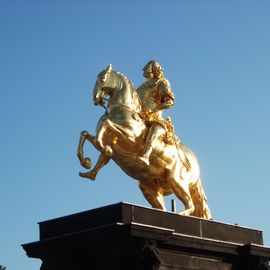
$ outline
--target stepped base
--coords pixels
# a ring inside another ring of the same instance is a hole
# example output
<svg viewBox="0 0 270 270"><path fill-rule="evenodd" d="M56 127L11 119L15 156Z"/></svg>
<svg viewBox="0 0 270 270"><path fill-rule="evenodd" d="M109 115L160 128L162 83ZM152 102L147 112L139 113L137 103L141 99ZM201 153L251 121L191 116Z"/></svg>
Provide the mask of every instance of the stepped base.
<svg viewBox="0 0 270 270"><path fill-rule="evenodd" d="M125 203L116 204L39 223L40 229L40 241L24 244L23 247L29 257L42 259L41 270L69 270L103 269L118 270L124 269L133 270L145 269L174 270L179 269L230 270L269 269L270 249L263 246L262 231L191 217L181 216L176 214Z"/></svg>

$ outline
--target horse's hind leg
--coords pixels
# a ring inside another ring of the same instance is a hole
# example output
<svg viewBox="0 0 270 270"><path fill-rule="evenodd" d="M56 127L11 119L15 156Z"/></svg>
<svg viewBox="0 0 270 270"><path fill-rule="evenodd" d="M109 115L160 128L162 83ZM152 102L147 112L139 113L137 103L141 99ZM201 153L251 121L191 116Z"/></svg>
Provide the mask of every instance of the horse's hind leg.
<svg viewBox="0 0 270 270"><path fill-rule="evenodd" d="M151 205L154 208L160 209L165 211L166 210L164 200L164 196L162 190L158 189L154 184L144 183L140 182L139 186L143 194L146 199Z"/></svg>
<svg viewBox="0 0 270 270"><path fill-rule="evenodd" d="M176 197L181 200L184 205L185 209L184 210L180 212L180 214L185 215L193 215L195 208L192 200L191 195L189 191L189 187L184 183L180 183L184 180L177 181L175 180L171 180L171 188Z"/></svg>
<svg viewBox="0 0 270 270"><path fill-rule="evenodd" d="M184 210L180 212L180 214L185 215L193 215L195 208L190 192L188 184L186 180L180 178L178 173L171 173L170 178L169 176L169 181L172 192L176 195L177 198L181 200L184 205L185 209Z"/></svg>

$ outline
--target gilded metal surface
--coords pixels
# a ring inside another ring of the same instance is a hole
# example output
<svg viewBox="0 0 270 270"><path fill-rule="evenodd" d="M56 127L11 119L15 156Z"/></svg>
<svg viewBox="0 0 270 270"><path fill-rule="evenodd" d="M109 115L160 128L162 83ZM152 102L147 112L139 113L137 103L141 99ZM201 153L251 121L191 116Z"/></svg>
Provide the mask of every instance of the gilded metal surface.
<svg viewBox="0 0 270 270"><path fill-rule="evenodd" d="M162 119L162 111L172 107L174 103L174 97L169 82L164 76L162 67L155 61L149 61L143 69L146 81L136 90L128 79L121 73L114 71L110 65L98 75L93 92L93 100L95 105L105 106L106 98L108 98L106 113L99 119L96 129L96 136L91 135L86 131L81 132L78 150L78 157L83 167L90 169L92 165L90 159L84 157L83 147L86 140L93 144L100 153L99 158L93 169L85 173L80 173L80 176L94 180L100 169L108 163L110 159L114 160L128 175L139 181L139 186L144 196L153 207L165 210L164 196L174 193L183 203L185 209L179 214L196 216L211 220L211 214L207 204L207 200L201 184L199 164L195 155L174 135L174 128L169 118Z"/></svg>

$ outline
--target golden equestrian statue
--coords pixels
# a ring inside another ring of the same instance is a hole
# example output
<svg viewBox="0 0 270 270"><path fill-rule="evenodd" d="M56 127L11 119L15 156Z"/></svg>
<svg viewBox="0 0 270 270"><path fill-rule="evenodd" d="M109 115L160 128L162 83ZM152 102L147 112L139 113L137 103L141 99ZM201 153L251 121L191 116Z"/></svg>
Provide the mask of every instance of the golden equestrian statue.
<svg viewBox="0 0 270 270"><path fill-rule="evenodd" d="M184 210L179 214L195 216L207 219L212 219L207 203L207 199L201 184L199 164L195 155L174 135L174 129L169 117L164 120L162 116L162 111L171 108L174 103L174 96L171 90L169 81L164 76L162 67L155 61L148 61L143 70L146 81L136 90L128 78L121 73L113 70L111 64L98 75L93 91L93 100L95 105L100 105L106 108L105 114L100 117L96 129L96 136L91 135L86 131L81 132L78 150L78 157L82 166L88 170L92 167L91 161L88 157L84 157L83 148L86 139L101 153L93 169L88 172L80 173L80 176L94 180L100 169L112 159L126 174L139 181L139 186L146 200L155 208L165 210L164 196L174 194L183 202ZM104 106L108 99L107 107Z"/></svg>

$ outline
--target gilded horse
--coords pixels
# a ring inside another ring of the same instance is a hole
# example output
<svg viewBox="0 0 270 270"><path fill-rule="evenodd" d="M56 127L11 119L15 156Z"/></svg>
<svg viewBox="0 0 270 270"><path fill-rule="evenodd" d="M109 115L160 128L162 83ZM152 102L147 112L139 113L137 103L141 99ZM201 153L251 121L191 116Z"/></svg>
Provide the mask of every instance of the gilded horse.
<svg viewBox="0 0 270 270"><path fill-rule="evenodd" d="M91 161L88 157L84 157L83 148L86 139L101 153L95 166L90 172L80 173L80 176L94 180L99 170L111 159L127 174L139 182L139 187L147 201L155 208L165 210L164 196L174 194L182 201L185 209L179 213L185 215L191 215L207 219L211 219L211 214L207 204L207 200L201 184L199 164L196 157L188 147L183 144L178 140L175 140L175 144L169 144L162 140L158 146L154 148L149 159L150 163L149 165L144 164L137 158L143 150L144 142L148 131L147 124L141 114L141 105L139 97L136 90L128 79L121 73L114 71L110 65L98 75L93 91L93 100L95 105L100 105L104 106L106 98L109 97L106 112L99 120L97 126L95 136L91 135L86 131L81 132L78 150L78 157L83 167L91 169ZM190 166L186 166L185 158Z"/></svg>

